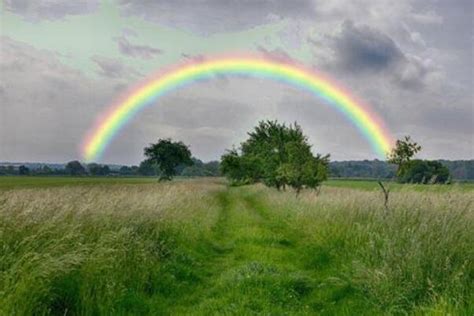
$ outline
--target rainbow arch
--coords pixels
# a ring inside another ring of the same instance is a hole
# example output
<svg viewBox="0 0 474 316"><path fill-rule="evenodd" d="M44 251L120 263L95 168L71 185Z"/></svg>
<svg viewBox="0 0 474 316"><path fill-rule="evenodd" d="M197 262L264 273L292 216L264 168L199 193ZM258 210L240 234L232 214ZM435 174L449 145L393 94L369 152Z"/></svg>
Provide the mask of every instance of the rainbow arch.
<svg viewBox="0 0 474 316"><path fill-rule="evenodd" d="M390 150L393 142L390 134L386 128L384 122L366 105L352 96L335 82L316 72L305 68L293 62L285 62L269 59L262 56L248 56L244 57L224 57L185 63L157 74L143 84L128 92L99 117L95 125L89 130L81 146L81 153L85 161L94 161L100 158L107 147L113 140L121 129L141 110L154 103L162 96L168 92L203 79L210 79L218 75L241 75L269 79L283 82L308 91L325 100L356 126L359 131L367 140L378 157L383 159Z"/></svg>

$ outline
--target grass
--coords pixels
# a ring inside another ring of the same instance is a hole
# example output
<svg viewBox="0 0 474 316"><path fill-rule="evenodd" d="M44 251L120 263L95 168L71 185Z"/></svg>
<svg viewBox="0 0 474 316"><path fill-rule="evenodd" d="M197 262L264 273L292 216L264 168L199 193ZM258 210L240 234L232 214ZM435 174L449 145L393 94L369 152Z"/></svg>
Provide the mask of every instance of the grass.
<svg viewBox="0 0 474 316"><path fill-rule="evenodd" d="M394 181L382 180L382 182L388 186L391 191L403 191L440 192L458 191L460 190L469 191L474 190L474 182L456 182L450 185L440 184L435 185L413 184L401 184ZM335 187L348 188L372 191L376 191L380 190L377 180L359 179L340 179L334 178L324 182L325 186Z"/></svg>
<svg viewBox="0 0 474 316"><path fill-rule="evenodd" d="M64 186L39 183L4 187L0 193L0 314L125 315L135 314L194 315L249 315L253 314L280 315L406 315L472 315L474 311L474 249L474 212L471 192L456 185L448 189L415 191L410 187L397 188L390 196L390 213L384 213L381 192L348 183L344 186L330 181L317 196L314 192L303 192L298 199L293 192L277 192L261 186L229 187L220 179L190 180L165 184L143 179L128 179L123 183L98 181Z"/></svg>
<svg viewBox="0 0 474 316"><path fill-rule="evenodd" d="M80 177L58 176L0 176L0 189L32 188L43 187L53 187L76 186L82 186L104 184L104 185L125 184L143 184L156 183L158 179L150 177Z"/></svg>

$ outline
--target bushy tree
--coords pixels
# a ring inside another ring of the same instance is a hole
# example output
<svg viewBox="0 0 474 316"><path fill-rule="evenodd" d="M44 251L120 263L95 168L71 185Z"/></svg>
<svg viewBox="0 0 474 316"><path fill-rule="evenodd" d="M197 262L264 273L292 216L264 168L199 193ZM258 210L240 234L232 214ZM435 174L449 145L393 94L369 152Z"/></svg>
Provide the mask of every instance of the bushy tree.
<svg viewBox="0 0 474 316"><path fill-rule="evenodd" d="M92 163L87 166L90 174L96 176L104 176L110 174L110 169L108 165L101 165L96 163Z"/></svg>
<svg viewBox="0 0 474 316"><path fill-rule="evenodd" d="M27 167L23 165L20 165L18 171L19 175L29 175L30 173L30 169Z"/></svg>
<svg viewBox="0 0 474 316"><path fill-rule="evenodd" d="M75 176L82 175L86 175L87 173L87 172L83 165L78 161L71 161L66 164L65 170L67 174Z"/></svg>
<svg viewBox="0 0 474 316"><path fill-rule="evenodd" d="M278 190L283 189L287 186L291 186L299 193L303 187L316 188L327 176L329 156L322 157L319 155L314 157L307 139L304 135L300 126L296 124L287 126L276 121L261 121L255 129L248 134L249 138L241 144L241 156L235 149L222 156L221 165L221 172L235 183L248 183L261 182L268 186L277 188Z"/></svg>
<svg viewBox="0 0 474 316"><path fill-rule="evenodd" d="M144 149L144 154L146 157L148 162L157 166L160 172L160 181L167 180L171 180L176 173L176 168L180 165L192 165L191 153L188 147L181 142L174 142L170 139L159 139L157 143L152 144Z"/></svg>
<svg viewBox="0 0 474 316"><path fill-rule="evenodd" d="M219 168L219 162L213 161L206 163L196 158L192 158L193 162L193 166L184 166L181 168L178 167L177 173L182 176L193 177L214 177L220 175Z"/></svg>
<svg viewBox="0 0 474 316"><path fill-rule="evenodd" d="M448 168L437 161L417 160L412 160L406 163L403 174L399 177L399 181L403 183L411 183L430 184L445 183L449 180L450 174Z"/></svg>

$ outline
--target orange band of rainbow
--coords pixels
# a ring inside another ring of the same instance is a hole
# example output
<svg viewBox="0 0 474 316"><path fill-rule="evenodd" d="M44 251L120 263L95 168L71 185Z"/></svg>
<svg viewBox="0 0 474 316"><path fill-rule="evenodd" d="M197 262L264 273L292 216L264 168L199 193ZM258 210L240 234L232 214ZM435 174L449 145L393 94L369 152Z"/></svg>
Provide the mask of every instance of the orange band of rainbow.
<svg viewBox="0 0 474 316"><path fill-rule="evenodd" d="M200 61L181 65L158 75L132 91L109 109L89 132L83 143L82 150L83 158L87 161L94 161L100 158L107 147L122 128L141 110L147 106L156 103L157 99L170 91L199 80L212 78L216 75L242 75L269 79L287 83L311 92L318 97L322 98L346 117L349 121L353 123L370 144L377 156L383 159L392 147L392 138L385 128L382 120L372 111L333 82L319 74L295 64L281 62L260 57L246 57L238 58L234 57Z"/></svg>

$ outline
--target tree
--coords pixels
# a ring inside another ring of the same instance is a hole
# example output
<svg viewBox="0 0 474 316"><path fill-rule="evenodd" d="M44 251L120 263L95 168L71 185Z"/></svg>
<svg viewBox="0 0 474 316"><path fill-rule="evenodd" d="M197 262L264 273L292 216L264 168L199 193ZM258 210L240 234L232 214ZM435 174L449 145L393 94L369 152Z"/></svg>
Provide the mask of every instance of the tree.
<svg viewBox="0 0 474 316"><path fill-rule="evenodd" d="M299 194L303 187L312 188L316 188L320 185L322 181L327 180L329 159L329 155L322 157L321 155L313 156L310 150L310 146L304 143L291 142L286 145L286 150L288 154L287 162L281 164L277 170L277 177L279 184L288 185L295 189L297 194Z"/></svg>
<svg viewBox="0 0 474 316"><path fill-rule="evenodd" d="M20 166L19 167L19 171L18 169L19 175L29 175L30 171L31 170L27 167L23 165L22 165Z"/></svg>
<svg viewBox="0 0 474 316"><path fill-rule="evenodd" d="M171 180L176 173L176 168L180 165L192 165L191 153L188 147L181 142L174 142L170 139L159 139L156 144L152 144L144 149L144 154L147 158L147 161L157 166L160 171L160 181L167 180Z"/></svg>
<svg viewBox="0 0 474 316"><path fill-rule="evenodd" d="M96 176L105 176L109 174L110 174L110 169L108 165L101 165L96 163L92 163L87 165L90 174Z"/></svg>
<svg viewBox="0 0 474 316"><path fill-rule="evenodd" d="M412 141L410 136L405 136L403 140L397 140L395 146L389 154L388 157L388 162L393 164L398 165L397 176L402 176L405 170L406 163L408 163L415 155L417 153L421 150L421 146L416 143Z"/></svg>
<svg viewBox="0 0 474 316"><path fill-rule="evenodd" d="M49 175L53 173L53 171L49 166L45 165L44 165L39 169L38 169L37 173L43 175Z"/></svg>
<svg viewBox="0 0 474 316"><path fill-rule="evenodd" d="M221 165L221 170L232 182L241 184L261 182L270 187L283 189L287 186L292 186L298 194L303 187L316 188L327 178L329 157L313 156L309 143L300 126L296 124L287 126L276 121L261 121L249 135L249 139L241 144L241 155L235 148L222 156Z"/></svg>
<svg viewBox="0 0 474 316"><path fill-rule="evenodd" d="M78 161L71 161L66 164L65 170L67 174L75 176L82 175L86 175L87 173L87 172L83 165Z"/></svg>
<svg viewBox="0 0 474 316"><path fill-rule="evenodd" d="M405 183L433 184L438 184L446 183L449 179L450 176L448 168L437 161L416 160L412 160L407 162L405 166L404 172L399 179L400 182Z"/></svg>
<svg viewBox="0 0 474 316"><path fill-rule="evenodd" d="M145 160L141 162L137 170L137 172L139 175L146 176L154 176L158 175L157 168L155 164L148 160Z"/></svg>
<svg viewBox="0 0 474 316"><path fill-rule="evenodd" d="M391 163L396 164L398 167L396 175L399 182L404 183L421 183L425 184L432 183L446 183L450 177L449 169L437 161L419 160L420 159L412 160L412 158L421 150L421 146L411 140L410 136L405 136L404 140L397 140L396 145L388 156L388 162Z"/></svg>
<svg viewBox="0 0 474 316"><path fill-rule="evenodd" d="M132 175L133 173L132 168L127 166L122 166L119 170L119 174L122 175L126 176L128 175Z"/></svg>

